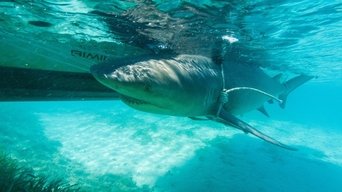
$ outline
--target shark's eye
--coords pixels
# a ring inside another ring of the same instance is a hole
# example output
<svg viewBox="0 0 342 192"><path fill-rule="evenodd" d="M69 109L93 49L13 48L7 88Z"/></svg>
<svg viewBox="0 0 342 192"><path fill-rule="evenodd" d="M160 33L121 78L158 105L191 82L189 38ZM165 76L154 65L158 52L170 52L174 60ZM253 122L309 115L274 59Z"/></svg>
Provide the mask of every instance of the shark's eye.
<svg viewBox="0 0 342 192"><path fill-rule="evenodd" d="M144 91L149 92L151 91L151 85L147 83L145 83L144 86Z"/></svg>

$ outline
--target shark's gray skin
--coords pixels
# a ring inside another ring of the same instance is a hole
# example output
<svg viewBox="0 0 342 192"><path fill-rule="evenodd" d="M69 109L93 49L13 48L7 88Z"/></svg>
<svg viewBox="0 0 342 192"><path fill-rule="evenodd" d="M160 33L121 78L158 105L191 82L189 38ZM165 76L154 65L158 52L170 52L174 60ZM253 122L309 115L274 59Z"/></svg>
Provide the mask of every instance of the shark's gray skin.
<svg viewBox="0 0 342 192"><path fill-rule="evenodd" d="M260 132L236 117L249 111L259 108L262 113L267 114L263 107L264 102L269 101L271 97L261 93L262 92L278 97L283 101L281 106L283 107L288 93L311 78L310 76L300 75L284 83L279 82L280 75L272 78L265 74L260 68L252 66L225 61L219 64L210 58L198 55L179 55L163 58L145 58L138 61L127 62L123 65L121 60L110 63L94 65L91 69L92 73L97 80L106 86L114 90L120 95L123 102L132 107L139 110L154 113L178 116L183 116L190 117L194 119L203 119L203 117L229 125L261 138L276 145L289 149L293 149ZM241 90L233 91L226 95L228 100L223 102L222 97L223 90L229 90L236 87L250 87L261 91Z"/></svg>

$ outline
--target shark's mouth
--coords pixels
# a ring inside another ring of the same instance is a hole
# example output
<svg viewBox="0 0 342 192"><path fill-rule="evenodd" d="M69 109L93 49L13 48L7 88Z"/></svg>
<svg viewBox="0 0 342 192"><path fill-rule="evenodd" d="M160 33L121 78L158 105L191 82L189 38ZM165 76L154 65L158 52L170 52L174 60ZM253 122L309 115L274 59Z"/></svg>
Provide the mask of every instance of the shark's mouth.
<svg viewBox="0 0 342 192"><path fill-rule="evenodd" d="M142 100L138 99L128 96L124 95L120 95L123 102L124 102L130 105L152 105L152 104Z"/></svg>

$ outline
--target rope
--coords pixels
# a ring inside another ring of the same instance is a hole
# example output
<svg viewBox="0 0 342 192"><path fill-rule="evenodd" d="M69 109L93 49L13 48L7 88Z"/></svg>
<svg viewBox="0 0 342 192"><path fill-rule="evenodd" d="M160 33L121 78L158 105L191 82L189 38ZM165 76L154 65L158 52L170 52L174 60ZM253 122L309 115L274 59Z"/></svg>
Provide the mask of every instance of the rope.
<svg viewBox="0 0 342 192"><path fill-rule="evenodd" d="M228 89L223 89L223 91L227 96L228 94L228 93L239 90L249 90L257 92L269 97L272 99L273 99L277 101L281 104L284 102L282 100L278 98L273 95L259 89L254 88L250 87L234 87L236 88L232 88L227 90Z"/></svg>
<svg viewBox="0 0 342 192"><path fill-rule="evenodd" d="M223 105L228 102L228 94L225 94L225 78L224 74L223 63L219 64L221 65L221 69L222 85L222 92L221 92L219 100L220 104L217 112L216 117L218 117L220 112L221 112Z"/></svg>
<svg viewBox="0 0 342 192"><path fill-rule="evenodd" d="M242 90L248 90L257 92L277 101L281 104L283 103L283 100L282 100L278 98L273 95L259 89L254 88L250 87L236 87L229 89L225 89L225 79L223 67L223 62L221 65L221 74L223 83L221 84L223 85L222 92L221 92L219 100L220 104L218 110L216 114L216 117L218 117L221 111L224 104L228 102L229 98L228 97L230 92L232 92Z"/></svg>

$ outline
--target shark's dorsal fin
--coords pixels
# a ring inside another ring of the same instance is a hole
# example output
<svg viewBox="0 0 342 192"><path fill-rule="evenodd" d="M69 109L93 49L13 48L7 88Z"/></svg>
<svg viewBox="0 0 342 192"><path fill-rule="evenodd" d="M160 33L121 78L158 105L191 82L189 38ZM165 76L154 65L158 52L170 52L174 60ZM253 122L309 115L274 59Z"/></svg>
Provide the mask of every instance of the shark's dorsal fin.
<svg viewBox="0 0 342 192"><path fill-rule="evenodd" d="M270 137L259 131L243 121L232 115L226 111L225 110L221 110L217 117L218 117L218 120L217 121L224 123L224 124L232 126L245 132L245 133L249 133L266 141L273 144L286 149L291 150L296 150L295 148L288 146Z"/></svg>
<svg viewBox="0 0 342 192"><path fill-rule="evenodd" d="M214 47L212 48L211 57L212 61L216 64L219 65L223 64L223 42L222 38L218 38L214 43Z"/></svg>
<svg viewBox="0 0 342 192"><path fill-rule="evenodd" d="M268 117L270 117L264 106L262 106L257 109L257 110L263 114Z"/></svg>
<svg viewBox="0 0 342 192"><path fill-rule="evenodd" d="M278 74L271 78L278 82L280 82L281 78L283 74L281 73Z"/></svg>

